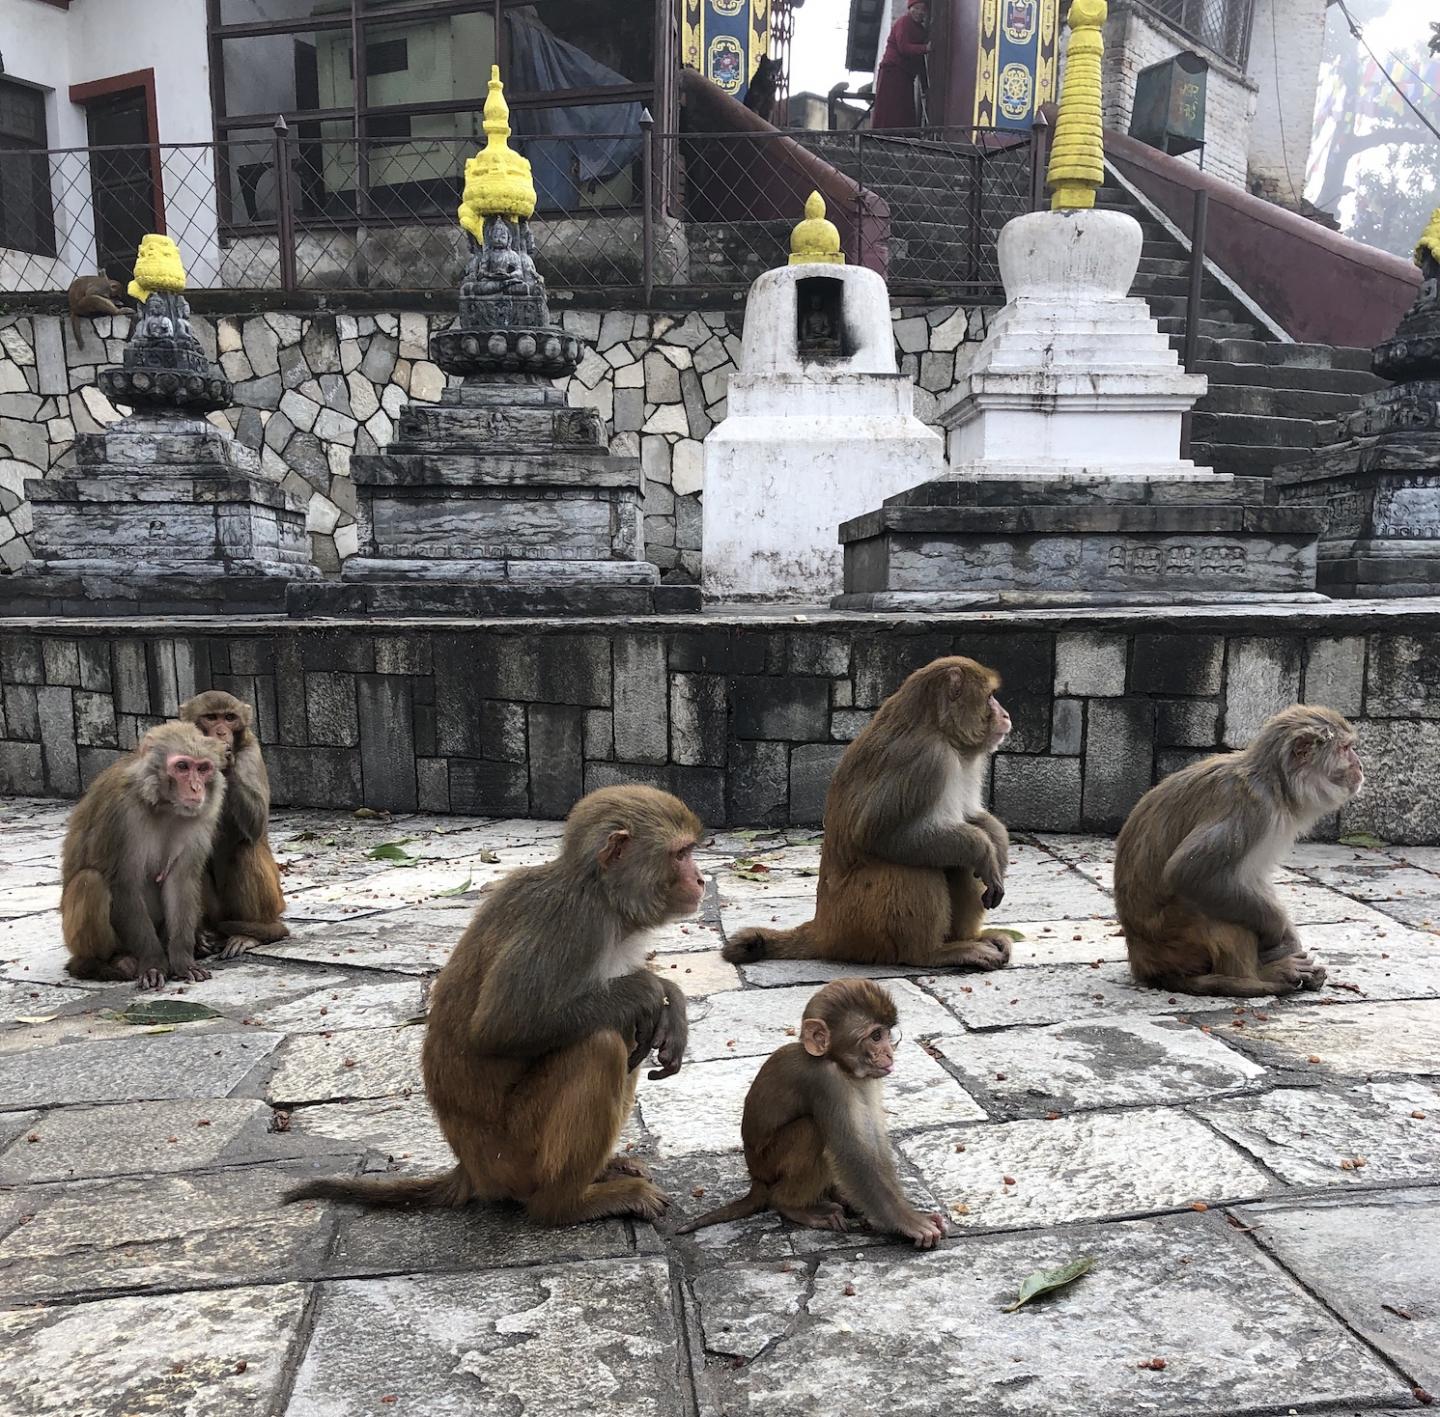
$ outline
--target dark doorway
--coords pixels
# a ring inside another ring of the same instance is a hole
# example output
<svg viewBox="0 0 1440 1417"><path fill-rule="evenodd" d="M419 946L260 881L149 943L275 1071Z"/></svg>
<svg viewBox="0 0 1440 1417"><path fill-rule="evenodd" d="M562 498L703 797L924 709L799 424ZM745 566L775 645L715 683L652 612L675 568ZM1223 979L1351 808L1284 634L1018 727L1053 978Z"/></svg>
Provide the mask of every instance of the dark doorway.
<svg viewBox="0 0 1440 1417"><path fill-rule="evenodd" d="M100 269L111 278L127 282L133 271L135 256L142 235L158 230L155 152L151 144L149 96L143 89L132 89L92 100L86 105L89 146L106 150L91 153L91 182L97 252Z"/></svg>

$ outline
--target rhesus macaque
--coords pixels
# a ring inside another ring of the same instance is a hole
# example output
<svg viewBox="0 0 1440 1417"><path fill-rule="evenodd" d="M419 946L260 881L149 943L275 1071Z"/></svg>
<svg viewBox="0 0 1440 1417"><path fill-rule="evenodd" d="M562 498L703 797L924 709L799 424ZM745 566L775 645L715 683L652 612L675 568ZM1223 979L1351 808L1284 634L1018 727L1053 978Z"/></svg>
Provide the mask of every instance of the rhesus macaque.
<svg viewBox="0 0 1440 1417"><path fill-rule="evenodd" d="M1307 955L1270 881L1274 869L1299 835L1352 798L1364 784L1354 730L1338 712L1322 707L1295 705L1268 718L1245 751L1211 757L1176 772L1146 793L1130 814L1117 840L1114 878L1117 913L1125 933L1132 973L1139 983L1170 991L1248 997L1319 988L1327 978L1324 966Z"/></svg>
<svg viewBox="0 0 1440 1417"><path fill-rule="evenodd" d="M167 978L198 982L211 976L195 963L196 938L201 923L203 874L225 798L224 749L189 724L169 722L150 730L131 754L99 774L70 816L62 857L62 926L70 974L82 979L135 981L142 989L159 988Z"/></svg>
<svg viewBox="0 0 1440 1417"><path fill-rule="evenodd" d="M123 315L128 317L133 331L135 312L132 308L115 303L126 293L121 283L102 274L76 277L68 289L68 302L73 334L77 345L84 345L80 316Z"/></svg>
<svg viewBox="0 0 1440 1417"><path fill-rule="evenodd" d="M916 1211L903 1196L891 1151L882 1098L882 1081L893 1069L896 1010L889 992L868 980L840 979L827 984L805 1005L799 1042L782 1046L763 1064L746 1097L741 1135L752 1187L746 1195L679 1228L678 1234L772 1209L794 1223L817 1229L847 1230L846 1207L858 1210L875 1230L904 1236L923 1249L932 1248L948 1230L943 1215Z"/></svg>
<svg viewBox="0 0 1440 1417"><path fill-rule="evenodd" d="M267 837L270 796L268 777L258 742L252 732L253 708L226 692L211 689L181 704L180 717L225 748L227 792L206 875L204 922L213 939L202 940L201 953L227 959L238 956L258 943L273 943L287 937L290 931L279 919L285 909L279 874Z"/></svg>
<svg viewBox="0 0 1440 1417"><path fill-rule="evenodd" d="M427 1096L458 1164L441 1176L381 1181L330 1179L304 1183L285 1199L330 1198L375 1205L464 1205L471 1201L514 1200L538 1223L563 1225L610 1216L660 1217L668 1203L639 1164L613 1152L634 1100L638 1068L653 1048L661 1066L649 1078L665 1078L679 1071L688 1033L686 1002L679 988L646 969L644 931L697 910L705 889L693 856L701 823L679 799L650 787L626 786L593 791L571 809L558 860L504 877L480 907L433 987L422 1061Z"/></svg>
<svg viewBox="0 0 1440 1417"><path fill-rule="evenodd" d="M1009 837L1004 826L980 805L988 761L1010 730L1010 717L994 697L1000 681L994 672L964 657L946 657L912 673L843 753L827 795L815 919L790 931L750 929L739 932L723 949L725 959L739 964L771 957L925 966L968 965L991 971L1008 963L1011 943L1006 935L981 933L983 916L1003 899Z"/></svg>

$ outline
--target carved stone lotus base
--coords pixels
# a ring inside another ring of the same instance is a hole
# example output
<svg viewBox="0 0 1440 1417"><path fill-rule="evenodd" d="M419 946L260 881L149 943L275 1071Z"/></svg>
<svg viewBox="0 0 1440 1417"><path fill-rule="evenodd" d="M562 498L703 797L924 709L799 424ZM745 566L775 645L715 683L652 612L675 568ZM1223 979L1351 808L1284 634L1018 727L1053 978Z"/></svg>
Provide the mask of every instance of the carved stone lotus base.
<svg viewBox="0 0 1440 1417"><path fill-rule="evenodd" d="M558 327L491 329L470 328L459 325L430 336L431 359L448 373L469 377L496 374L523 374L551 379L567 377L575 371L582 357L580 339Z"/></svg>
<svg viewBox="0 0 1440 1417"><path fill-rule="evenodd" d="M839 528L845 555L845 592L831 602L836 609L932 611L982 606L1063 606L1315 600L1316 539L1325 516L1315 508L1270 505L1264 479L1203 474L1145 481L1131 476L1058 476L1047 470L1031 476L948 477L910 489Z"/></svg>
<svg viewBox="0 0 1440 1417"><path fill-rule="evenodd" d="M157 366L127 366L102 369L96 376L96 386L112 403L133 408L173 409L201 414L230 407L233 401L233 386L227 378L215 371L201 373Z"/></svg>

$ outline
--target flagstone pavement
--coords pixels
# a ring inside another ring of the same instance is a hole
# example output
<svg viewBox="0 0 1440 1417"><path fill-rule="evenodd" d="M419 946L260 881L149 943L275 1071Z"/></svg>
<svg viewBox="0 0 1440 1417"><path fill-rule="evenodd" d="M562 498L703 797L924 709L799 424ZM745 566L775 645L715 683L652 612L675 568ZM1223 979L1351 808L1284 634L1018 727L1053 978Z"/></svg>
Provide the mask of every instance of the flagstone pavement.
<svg viewBox="0 0 1440 1417"><path fill-rule="evenodd" d="M737 1132L744 1093L762 1058L789 1037L813 988L844 970L799 961L730 967L717 954L725 930L809 917L820 842L813 832L718 834L703 847L710 887L699 917L655 933L651 967L680 981L692 1002L691 1053L675 1079L645 1082L625 1140L674 1200L663 1227L614 1221L545 1232L507 1209L385 1214L319 1204L279 1207L282 1188L310 1173L440 1169L449 1156L426 1109L418 1067L427 989L487 884L553 853L558 823L283 812L271 826L285 875L293 938L163 994L210 1005L217 1017L155 1028L120 1021L130 987L83 985L64 974L57 911L64 805L9 799L0 808L0 1414L348 1417L365 1413L523 1417L734 1417L883 1412L967 1416L1397 1412L1426 1404L1440 1373L1440 849L1302 845L1285 865L1281 889L1304 936L1331 966L1324 991L1241 1008L1132 986L1109 895L1112 842L1075 836L1020 839L998 921L1019 931L1013 967L996 975L850 969L888 978L905 1034L887 1103L901 1171L912 1198L950 1214L953 1235L929 1255L872 1235L805 1232L767 1215L678 1238L670 1227L744 1188ZM1066 1290L1005 1313L1024 1277L1087 1255L1094 1268Z"/></svg>

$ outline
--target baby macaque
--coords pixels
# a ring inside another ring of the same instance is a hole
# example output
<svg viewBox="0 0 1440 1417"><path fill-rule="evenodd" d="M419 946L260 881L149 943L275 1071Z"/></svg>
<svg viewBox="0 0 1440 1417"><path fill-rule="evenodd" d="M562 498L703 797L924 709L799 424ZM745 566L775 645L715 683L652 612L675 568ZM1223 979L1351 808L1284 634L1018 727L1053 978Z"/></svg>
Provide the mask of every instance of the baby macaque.
<svg viewBox="0 0 1440 1417"><path fill-rule="evenodd" d="M920 1249L932 1249L948 1229L943 1215L916 1211L904 1197L890 1147L882 1097L882 1081L893 1071L897 1011L888 991L865 979L839 979L824 986L805 1006L799 1042L782 1046L763 1064L748 1093L742 1119L742 1142L752 1185L748 1194L681 1227L679 1233L750 1216L769 1207L796 1224L818 1229L847 1230L846 1209L857 1210L874 1230L906 1236Z"/></svg>

